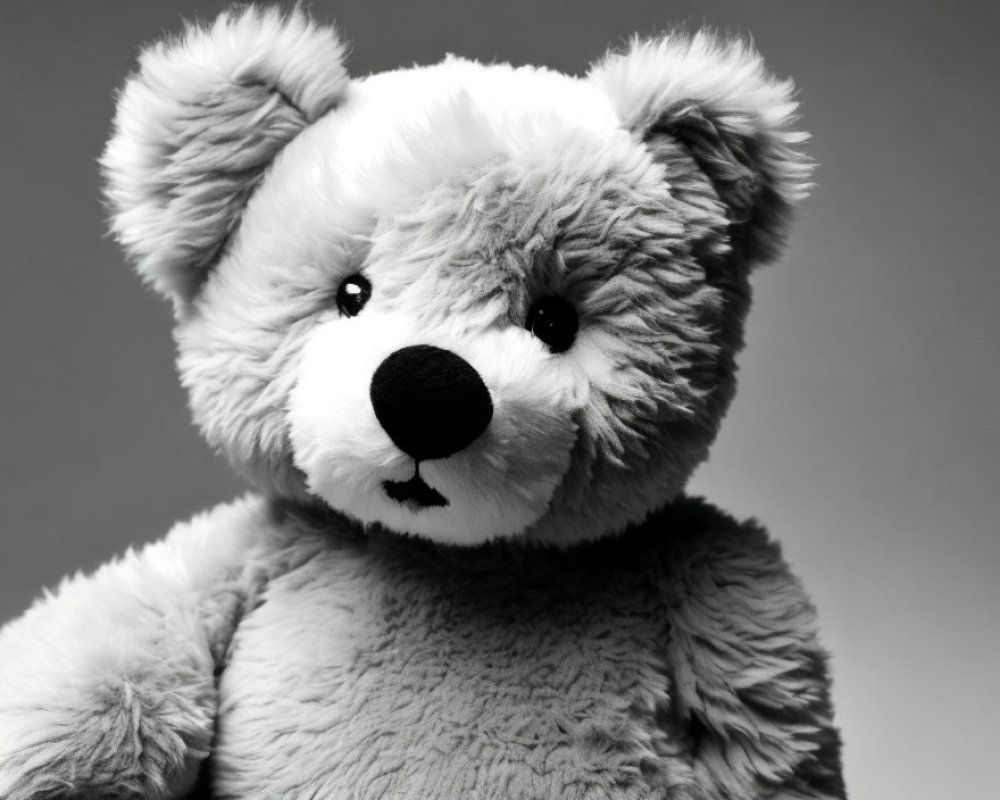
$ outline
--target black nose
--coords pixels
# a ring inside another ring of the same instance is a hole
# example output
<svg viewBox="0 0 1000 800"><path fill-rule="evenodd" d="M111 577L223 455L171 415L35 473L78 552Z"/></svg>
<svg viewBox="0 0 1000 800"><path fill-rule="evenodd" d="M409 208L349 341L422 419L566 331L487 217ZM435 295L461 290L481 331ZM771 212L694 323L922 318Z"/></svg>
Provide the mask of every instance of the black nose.
<svg viewBox="0 0 1000 800"><path fill-rule="evenodd" d="M428 345L416 345L403 348L390 354L375 371L370 388L370 398L379 423L397 446L418 461L443 458L464 449L485 431L492 419L493 407L490 394L478 372L466 361L451 351Z"/></svg>

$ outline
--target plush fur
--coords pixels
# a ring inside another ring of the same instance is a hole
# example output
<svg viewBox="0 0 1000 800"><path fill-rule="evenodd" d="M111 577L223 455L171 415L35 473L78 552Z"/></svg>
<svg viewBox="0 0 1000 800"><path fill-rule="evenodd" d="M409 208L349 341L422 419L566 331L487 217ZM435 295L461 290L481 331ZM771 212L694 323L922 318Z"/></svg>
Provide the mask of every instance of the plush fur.
<svg viewBox="0 0 1000 800"><path fill-rule="evenodd" d="M216 797L487 798L768 798L780 786L788 797L841 797L837 739L831 725L824 656L815 641L813 608L761 529L736 522L700 501L680 500L624 537L564 551L499 543L472 548L445 547L397 537L377 527L363 533L347 519L249 498L179 526L163 541L108 565L91 577L77 576L3 632L2 691L0 797L180 797L215 734L212 773Z"/></svg>
<svg viewBox="0 0 1000 800"><path fill-rule="evenodd" d="M702 33L634 42L577 79L543 69L460 60L348 80L338 35L296 11L284 15L251 7L148 48L121 94L114 132L103 159L114 230L146 281L174 301L180 374L204 437L255 483L259 493L179 527L163 541L69 582L0 632L0 797L182 797L196 786L218 798L812 798L844 796L825 665L808 600L764 532L681 494L706 454L732 396L751 268L778 253L792 208L808 187L790 82L773 79L749 45ZM488 428L461 452L416 464L381 426L371 401L372 376L388 356L413 344L442 348L477 372L493 406ZM526 325L535 301L563 297L579 318L573 346L555 354ZM359 272L371 283L371 298L356 316L339 313L339 285ZM401 502L384 488L416 476L446 502L427 507Z"/></svg>
<svg viewBox="0 0 1000 800"><path fill-rule="evenodd" d="M116 210L112 228L142 274L154 287L183 301L191 298L237 222L247 200L278 151L301 130L336 105L342 99L348 80L342 64L343 50L333 29L314 26L299 10L284 16L274 11L222 14L210 28L189 26L180 38L167 40L144 50L136 76L127 83L119 98L115 133L102 160L109 179L108 196Z"/></svg>

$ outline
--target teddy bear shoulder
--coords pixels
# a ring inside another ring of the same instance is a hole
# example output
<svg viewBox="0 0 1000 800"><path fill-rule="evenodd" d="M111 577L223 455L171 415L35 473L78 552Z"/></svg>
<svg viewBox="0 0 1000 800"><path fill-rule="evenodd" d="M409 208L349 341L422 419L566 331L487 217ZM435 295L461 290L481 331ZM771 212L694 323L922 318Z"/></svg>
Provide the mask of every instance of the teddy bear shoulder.
<svg viewBox="0 0 1000 800"><path fill-rule="evenodd" d="M669 625L665 655L674 693L675 715L687 725L701 781L711 783L723 794L754 784L794 786L809 796L842 797L839 736L832 722L827 654L818 638L816 609L782 554L781 548L755 520L739 521L698 498L682 498L664 515L654 515L646 526L665 527L662 589Z"/></svg>

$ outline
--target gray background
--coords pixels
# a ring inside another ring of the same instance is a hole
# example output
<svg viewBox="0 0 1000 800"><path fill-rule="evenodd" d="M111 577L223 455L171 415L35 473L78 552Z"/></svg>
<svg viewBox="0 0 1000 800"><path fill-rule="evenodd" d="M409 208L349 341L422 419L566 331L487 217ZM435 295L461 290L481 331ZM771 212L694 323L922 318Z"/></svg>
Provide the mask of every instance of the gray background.
<svg viewBox="0 0 1000 800"><path fill-rule="evenodd" d="M317 14L335 17L354 44L354 74L438 59L447 51L580 71L610 43L684 20L751 32L775 70L796 76L820 171L785 260L760 273L739 395L709 464L697 476L693 487L739 514L759 516L779 537L820 607L826 642L832 650L839 720L844 728L848 782L855 798L995 798L1000 709L1000 549L996 505L1000 449L997 303L1000 295L997 189L1000 184L997 11L972 2L642 2L626 0L479 3L460 0L385 3L316 1ZM192 429L174 376L167 306L141 288L104 232L96 165L112 112L112 92L131 66L138 44L176 26L179 15L211 17L222 4L189 0L157 4L112 0L37 3L3 0L0 12L0 467L0 620L10 617L67 571L95 566L127 545L159 537L173 521L239 492L241 487Z"/></svg>

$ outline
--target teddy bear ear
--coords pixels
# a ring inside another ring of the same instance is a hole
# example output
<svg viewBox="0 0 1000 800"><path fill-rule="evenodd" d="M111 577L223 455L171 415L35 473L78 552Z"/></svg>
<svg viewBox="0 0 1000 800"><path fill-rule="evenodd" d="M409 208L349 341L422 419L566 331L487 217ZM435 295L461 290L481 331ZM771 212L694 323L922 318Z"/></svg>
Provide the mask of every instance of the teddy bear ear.
<svg viewBox="0 0 1000 800"><path fill-rule="evenodd" d="M237 224L249 196L280 149L308 125L340 102L349 83L343 64L345 50L333 28L316 25L298 8L287 13L251 7L222 14L210 25L188 25L181 35L154 43L141 53L137 71L127 80L118 97L113 132L101 159L112 230L146 282L181 305L193 298Z"/></svg>
<svg viewBox="0 0 1000 800"><path fill-rule="evenodd" d="M608 95L624 126L641 138L656 156L684 148L711 183L726 212L732 249L750 262L769 260L778 254L792 207L807 195L813 163L800 150L809 135L794 130L797 108L792 81L773 78L753 46L738 38L724 38L707 30L690 35L679 31L652 40L634 40L625 52L612 52L591 68L588 77Z"/></svg>

